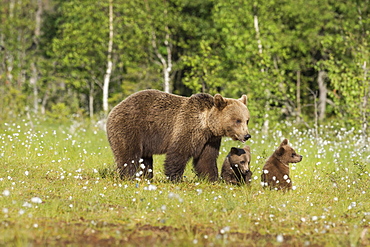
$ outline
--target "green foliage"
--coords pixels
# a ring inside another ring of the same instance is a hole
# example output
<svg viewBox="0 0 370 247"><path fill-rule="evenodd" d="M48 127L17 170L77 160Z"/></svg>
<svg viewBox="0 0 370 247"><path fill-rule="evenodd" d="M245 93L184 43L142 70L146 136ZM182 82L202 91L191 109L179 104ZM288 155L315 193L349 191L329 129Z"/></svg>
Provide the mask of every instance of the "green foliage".
<svg viewBox="0 0 370 247"><path fill-rule="evenodd" d="M218 73L222 70L222 64L219 56L212 54L213 52L211 47L206 41L202 40L199 45L200 47L200 55L196 54L192 56L184 56L183 60L184 65L193 68L186 75L184 79L184 84L195 92L201 92L213 94L218 93L218 88L222 85L223 79L219 77Z"/></svg>
<svg viewBox="0 0 370 247"><path fill-rule="evenodd" d="M48 116L54 119L62 120L66 120L70 117L71 113L71 111L69 107L64 103L62 102L63 103L58 103L54 105L51 107L51 111L46 113Z"/></svg>
<svg viewBox="0 0 370 247"><path fill-rule="evenodd" d="M332 119L347 117L347 122L359 129L361 122L367 122L369 115L365 101L369 86L369 31L370 19L369 0L334 1L330 0L264 1L179 0L161 1L118 0L113 2L113 26L114 32L112 58L113 65L109 93L111 107L133 92L148 88L163 89L163 65L157 54L166 58L170 46L173 65L171 72L172 89L175 94L186 95L201 92L218 93L235 98L247 93L256 124L262 127L266 113L273 123L280 119L296 117L310 121L315 118L313 93L319 96L317 78L319 71L325 71L328 76L327 80L328 98L327 116ZM106 71L108 42L109 38L108 2L93 2L86 0L76 0L66 1L56 0L36 1L24 0L20 1L5 1L0 7L1 23L0 30L0 91L12 98L12 92L6 89L10 85L24 96L25 105L30 105L29 111L34 110L35 101L39 109L38 114L52 111L53 104L74 102L70 112L80 111L100 114L103 82ZM20 104L11 104L11 112L25 112ZM37 21L36 16L41 11L40 33L36 34ZM36 80L36 84L31 84L31 78ZM367 69L362 68L366 61ZM254 21L258 21L258 30Z"/></svg>
<svg viewBox="0 0 370 247"><path fill-rule="evenodd" d="M6 89L6 93L3 91L0 96L0 101L2 105L2 107L0 107L0 120L5 121L9 119L15 118L20 115L24 114L24 113L26 109L26 95L25 95L19 90L12 86L6 86L5 89Z"/></svg>

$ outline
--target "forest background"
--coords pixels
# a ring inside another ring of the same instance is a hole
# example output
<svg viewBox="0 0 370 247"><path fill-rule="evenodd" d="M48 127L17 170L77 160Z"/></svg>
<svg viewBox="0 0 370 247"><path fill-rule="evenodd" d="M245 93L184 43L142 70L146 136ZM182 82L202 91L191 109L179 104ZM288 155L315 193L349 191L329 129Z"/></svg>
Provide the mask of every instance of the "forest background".
<svg viewBox="0 0 370 247"><path fill-rule="evenodd" d="M232 1L214 0L120 0L95 1L85 0L0 0L0 105L0 121L23 116L47 116L57 119L68 119L72 116L104 119L111 108L127 96L142 89L153 88L185 96L202 92L236 98L247 93L254 126L268 128L280 119L289 119L310 127L326 121L336 121L341 126L354 127L366 134L368 128L370 83L369 77L370 39L370 0L268 0L264 1L236 0Z"/></svg>

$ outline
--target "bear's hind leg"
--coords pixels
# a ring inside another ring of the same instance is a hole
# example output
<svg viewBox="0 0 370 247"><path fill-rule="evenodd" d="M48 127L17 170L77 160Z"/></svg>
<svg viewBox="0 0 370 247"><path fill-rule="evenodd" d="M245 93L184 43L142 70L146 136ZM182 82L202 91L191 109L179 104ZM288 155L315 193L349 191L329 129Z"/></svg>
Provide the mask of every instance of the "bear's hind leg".
<svg viewBox="0 0 370 247"><path fill-rule="evenodd" d="M147 179L152 179L153 177L153 158L152 156L150 157L145 157L141 158L143 159L141 166L141 170L143 171L143 177Z"/></svg>
<svg viewBox="0 0 370 247"><path fill-rule="evenodd" d="M140 158L142 155L142 148L138 145L140 144L136 143L129 145L125 141L124 139L120 139L121 143L120 145L115 145L115 147L120 147L113 149L116 160L117 166L120 176L121 179L126 180L130 180L136 178L136 177L142 175L137 173L140 171L140 166L139 162ZM119 139L115 142L119 141Z"/></svg>
<svg viewBox="0 0 370 247"><path fill-rule="evenodd" d="M121 179L124 180L129 180L135 178L137 172L139 167L138 164L138 160L136 159L129 159L129 161L121 162L117 162L117 168Z"/></svg>

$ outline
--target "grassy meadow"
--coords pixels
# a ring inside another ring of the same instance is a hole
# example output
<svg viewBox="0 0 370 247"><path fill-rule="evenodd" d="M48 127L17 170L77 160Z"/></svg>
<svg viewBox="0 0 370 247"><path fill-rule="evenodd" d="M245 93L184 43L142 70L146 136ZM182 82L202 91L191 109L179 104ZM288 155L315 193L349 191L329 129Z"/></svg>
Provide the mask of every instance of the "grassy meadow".
<svg viewBox="0 0 370 247"><path fill-rule="evenodd" d="M223 183L210 183L198 180L194 175L189 164L185 173L184 182L176 184L167 182L163 174L163 156L155 156L153 181L121 181L115 174L113 157L103 130L95 125L73 121L63 124L24 120L25 121L0 123L0 246L112 246L116 245L131 246L370 246L370 168L370 150L363 148L361 133L352 129L345 129L334 126L320 126L317 137L313 130L298 129L286 122L264 134L255 129L251 129L252 138L246 143L251 146L253 179L251 186L233 186ZM287 193L261 189L260 177L264 163L284 138L288 138L291 145L303 158L302 162L291 165L290 175L295 189ZM225 138L222 143L218 164L220 169L224 158L232 146L240 147L244 144Z"/></svg>

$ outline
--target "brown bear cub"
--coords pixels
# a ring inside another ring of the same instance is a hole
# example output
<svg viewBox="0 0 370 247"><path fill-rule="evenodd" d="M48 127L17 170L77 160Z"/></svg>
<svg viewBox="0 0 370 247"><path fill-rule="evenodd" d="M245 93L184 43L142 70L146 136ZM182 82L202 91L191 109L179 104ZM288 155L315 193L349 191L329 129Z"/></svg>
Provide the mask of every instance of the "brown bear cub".
<svg viewBox="0 0 370 247"><path fill-rule="evenodd" d="M214 96L202 93L186 97L166 93L156 90L145 90L133 94L114 107L107 118L107 135L120 175L122 179L133 179L137 177L143 177L149 179L153 178L153 155L166 154L164 165L165 175L172 181L181 181L187 162L192 158L195 172L198 176L207 178L211 181L218 181L217 159L219 152L222 137L227 136L235 140L243 142L251 138L248 128L248 124L250 117L249 111L246 105L247 99L245 94L239 99L233 99L225 98L218 94Z"/></svg>
<svg viewBox="0 0 370 247"><path fill-rule="evenodd" d="M250 147L246 145L243 149L232 147L229 153L225 159L222 167L221 176L223 180L227 182L235 185L248 184L251 182L252 173L250 170L250 162L251 160Z"/></svg>
<svg viewBox="0 0 370 247"><path fill-rule="evenodd" d="M288 140L284 139L280 145L269 158L265 164L263 168L261 177L261 181L262 186L266 187L270 187L271 189L282 190L288 190L292 188L292 182L289 176L289 163L297 163L302 160L302 156L296 153L294 149L288 145Z"/></svg>

